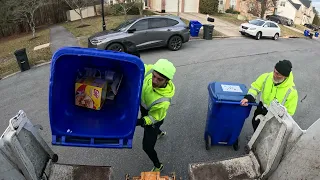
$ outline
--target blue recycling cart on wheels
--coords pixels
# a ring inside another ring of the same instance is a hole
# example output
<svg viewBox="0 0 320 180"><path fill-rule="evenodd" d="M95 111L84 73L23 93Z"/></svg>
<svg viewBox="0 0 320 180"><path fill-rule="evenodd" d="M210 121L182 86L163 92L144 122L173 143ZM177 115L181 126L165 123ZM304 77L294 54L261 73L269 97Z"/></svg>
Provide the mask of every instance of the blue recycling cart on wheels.
<svg viewBox="0 0 320 180"><path fill-rule="evenodd" d="M207 118L204 136L207 151L214 145L222 145L233 146L234 150L238 151L239 147L239 143L238 138L241 132L245 120L250 114L251 109L254 104L249 104L249 106L241 106L240 102L244 97L247 94L248 90L246 86L242 84L237 83L225 82L213 82L208 85L209 96Z"/></svg>
<svg viewBox="0 0 320 180"><path fill-rule="evenodd" d="M126 53L102 50L76 47L66 47L58 50L53 56L51 64L51 72L49 86L49 112L50 126L52 134L52 144L54 145L84 147L107 148L132 148L132 141L135 130L139 109L141 92L145 70L144 65L141 59L135 56ZM75 105L75 83L79 73L85 68L92 68L100 70L101 72L109 70L120 73L123 75L117 94L114 100L105 102L101 109L97 110L80 107Z"/></svg>

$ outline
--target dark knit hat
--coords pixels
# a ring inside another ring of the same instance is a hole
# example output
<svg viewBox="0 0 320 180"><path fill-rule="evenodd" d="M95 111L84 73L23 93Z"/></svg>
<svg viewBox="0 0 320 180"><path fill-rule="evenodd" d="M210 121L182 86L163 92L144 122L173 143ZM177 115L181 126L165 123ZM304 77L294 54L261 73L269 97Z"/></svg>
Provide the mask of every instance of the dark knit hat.
<svg viewBox="0 0 320 180"><path fill-rule="evenodd" d="M281 60L283 61L279 61L275 66L275 69L282 75L286 77L288 77L289 76L292 69L292 63L288 60Z"/></svg>

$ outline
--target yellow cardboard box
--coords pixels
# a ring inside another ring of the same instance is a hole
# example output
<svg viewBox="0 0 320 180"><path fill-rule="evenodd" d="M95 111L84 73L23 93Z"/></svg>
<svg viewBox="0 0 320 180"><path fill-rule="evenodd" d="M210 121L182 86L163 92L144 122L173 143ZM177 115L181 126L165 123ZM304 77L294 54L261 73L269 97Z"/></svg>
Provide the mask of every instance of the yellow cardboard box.
<svg viewBox="0 0 320 180"><path fill-rule="evenodd" d="M79 106L97 110L100 110L106 98L107 86L107 81L103 79L90 77L86 77L78 80L77 81L75 85L75 104Z"/></svg>

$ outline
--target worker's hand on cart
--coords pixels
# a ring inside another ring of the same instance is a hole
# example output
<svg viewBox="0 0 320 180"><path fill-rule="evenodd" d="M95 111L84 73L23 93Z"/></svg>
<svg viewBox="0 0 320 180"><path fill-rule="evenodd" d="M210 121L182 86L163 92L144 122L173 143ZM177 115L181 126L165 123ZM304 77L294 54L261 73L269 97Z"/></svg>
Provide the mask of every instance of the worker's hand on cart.
<svg viewBox="0 0 320 180"><path fill-rule="evenodd" d="M144 118L139 118L141 119L137 119L136 127L137 126L139 126L144 127L146 123L145 122Z"/></svg>
<svg viewBox="0 0 320 180"><path fill-rule="evenodd" d="M245 98L241 100L240 105L243 106L248 106L248 101L249 103L248 99Z"/></svg>

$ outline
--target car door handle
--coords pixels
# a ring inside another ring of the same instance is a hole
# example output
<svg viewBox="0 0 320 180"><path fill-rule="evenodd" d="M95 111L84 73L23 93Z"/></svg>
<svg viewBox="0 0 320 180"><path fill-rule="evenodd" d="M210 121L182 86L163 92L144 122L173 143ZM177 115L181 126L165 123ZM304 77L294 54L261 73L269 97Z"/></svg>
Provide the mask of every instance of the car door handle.
<svg viewBox="0 0 320 180"><path fill-rule="evenodd" d="M171 31L171 29L167 29L167 31Z"/></svg>

